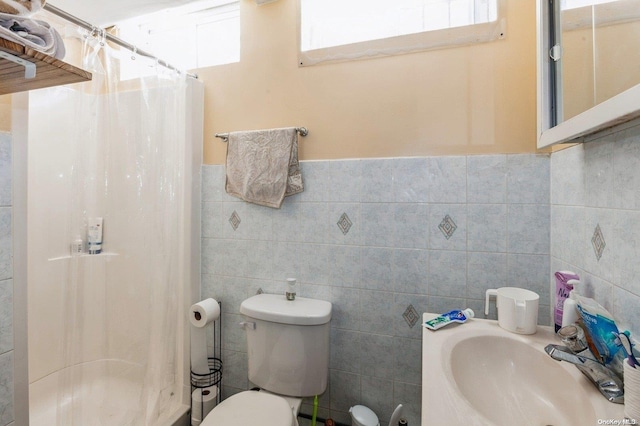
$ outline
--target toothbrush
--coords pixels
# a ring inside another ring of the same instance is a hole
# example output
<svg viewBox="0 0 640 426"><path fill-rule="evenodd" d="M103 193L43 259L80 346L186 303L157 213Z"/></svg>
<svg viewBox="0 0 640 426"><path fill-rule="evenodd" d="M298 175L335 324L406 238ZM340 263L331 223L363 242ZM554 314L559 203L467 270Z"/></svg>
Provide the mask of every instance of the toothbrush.
<svg viewBox="0 0 640 426"><path fill-rule="evenodd" d="M631 367L636 368L640 365L635 357L633 353L632 345L628 336L624 333L619 333L617 336L625 351L627 355L627 362Z"/></svg>

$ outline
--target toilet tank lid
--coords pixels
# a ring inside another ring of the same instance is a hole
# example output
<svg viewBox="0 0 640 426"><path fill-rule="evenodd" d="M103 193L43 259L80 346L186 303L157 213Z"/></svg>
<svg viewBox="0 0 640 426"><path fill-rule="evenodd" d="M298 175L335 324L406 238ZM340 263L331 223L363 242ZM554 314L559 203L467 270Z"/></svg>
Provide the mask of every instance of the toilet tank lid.
<svg viewBox="0 0 640 426"><path fill-rule="evenodd" d="M260 294L251 297L245 300L241 303L240 312L245 315L252 318L278 323L296 325L321 325L329 322L331 318L332 304L326 301L308 298L298 297L293 301L288 301L284 295L264 294Z"/></svg>

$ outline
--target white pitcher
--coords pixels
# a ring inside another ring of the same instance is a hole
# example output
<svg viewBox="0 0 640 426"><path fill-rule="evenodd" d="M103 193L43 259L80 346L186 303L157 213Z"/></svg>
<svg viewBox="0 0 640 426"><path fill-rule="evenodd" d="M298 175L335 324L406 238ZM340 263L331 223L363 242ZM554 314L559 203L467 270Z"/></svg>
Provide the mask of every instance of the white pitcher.
<svg viewBox="0 0 640 426"><path fill-rule="evenodd" d="M486 291L485 310L485 315L488 315L490 299L492 296L496 298L496 306L499 326L508 331L519 334L535 334L537 330L539 295L532 291L525 289L513 287L503 287L498 289L489 289Z"/></svg>

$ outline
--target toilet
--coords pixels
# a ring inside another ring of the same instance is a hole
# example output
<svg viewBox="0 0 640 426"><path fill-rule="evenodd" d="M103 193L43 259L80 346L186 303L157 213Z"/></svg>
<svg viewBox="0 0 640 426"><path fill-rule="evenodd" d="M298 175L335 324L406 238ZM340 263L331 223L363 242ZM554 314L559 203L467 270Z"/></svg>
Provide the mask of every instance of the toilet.
<svg viewBox="0 0 640 426"><path fill-rule="evenodd" d="M326 301L300 297L290 302L284 295L260 294L242 301L240 311L246 319L241 324L246 331L248 359L248 379L261 389L240 392L222 401L204 419L200 426L260 425L265 426L298 426L297 417L303 398L322 394L327 389L329 356L329 322L331 318L332 304Z"/></svg>

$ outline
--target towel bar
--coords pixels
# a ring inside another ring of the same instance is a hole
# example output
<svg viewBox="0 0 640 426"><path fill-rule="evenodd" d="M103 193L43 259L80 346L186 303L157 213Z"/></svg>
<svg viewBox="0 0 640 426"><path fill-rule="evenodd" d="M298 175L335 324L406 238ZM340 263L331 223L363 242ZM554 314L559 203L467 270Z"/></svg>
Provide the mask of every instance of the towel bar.
<svg viewBox="0 0 640 426"><path fill-rule="evenodd" d="M295 129L298 134L303 137L307 136L308 132L307 128L303 127L296 127ZM229 133L216 133L215 136L217 138L221 138L223 142L228 142L229 137Z"/></svg>

